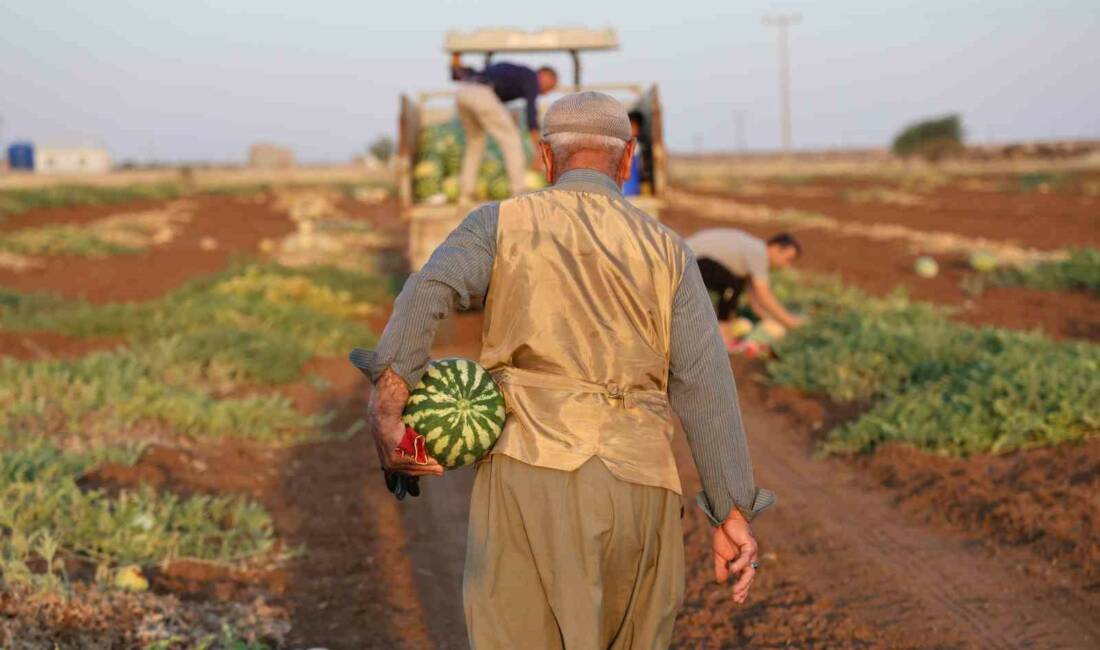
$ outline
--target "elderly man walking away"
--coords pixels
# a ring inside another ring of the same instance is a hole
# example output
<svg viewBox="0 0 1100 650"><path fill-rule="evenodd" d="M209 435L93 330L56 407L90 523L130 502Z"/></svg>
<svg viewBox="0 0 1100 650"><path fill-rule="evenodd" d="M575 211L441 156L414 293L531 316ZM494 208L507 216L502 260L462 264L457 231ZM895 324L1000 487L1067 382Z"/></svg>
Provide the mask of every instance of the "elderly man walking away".
<svg viewBox="0 0 1100 650"><path fill-rule="evenodd" d="M478 73L463 68L456 96L457 111L466 135L466 144L460 177L460 197L464 202L472 199L479 169L483 158L487 132L497 141L502 153L513 196L520 194L525 190L524 175L526 165L518 127L503 103L523 97L526 104L526 120L533 146L538 142L537 96L550 92L557 85L557 74L553 68L543 66L537 70L520 65L503 62L490 65Z"/></svg>
<svg viewBox="0 0 1100 650"><path fill-rule="evenodd" d="M677 236L628 202L619 189L629 173L635 146L626 113L617 99L588 91L561 98L546 112L540 151L552 187L475 209L405 286L377 349L357 362L376 381L368 416L381 450L394 450L405 432L399 416L410 389L425 371L437 324L452 310L486 300L481 363L493 374L505 394L508 410L504 431L489 456L478 463L471 502L464 584L464 603L470 643L476 649L667 648L684 592L681 485L671 447L673 410L680 416L705 489L697 500L715 526L712 542L716 579L736 578L731 597L744 603L756 571L757 546L748 521L775 501L772 493L755 485L733 377L711 304L692 253ZM385 468L415 476L442 474L439 464L418 465L395 451L381 452Z"/></svg>

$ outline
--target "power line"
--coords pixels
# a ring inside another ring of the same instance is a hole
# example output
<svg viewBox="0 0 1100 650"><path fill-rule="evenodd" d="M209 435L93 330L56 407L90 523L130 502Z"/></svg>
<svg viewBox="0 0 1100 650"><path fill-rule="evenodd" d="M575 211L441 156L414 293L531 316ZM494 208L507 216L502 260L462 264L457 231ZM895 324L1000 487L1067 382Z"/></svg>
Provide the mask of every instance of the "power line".
<svg viewBox="0 0 1100 650"><path fill-rule="evenodd" d="M764 18L763 23L767 26L776 28L780 63L779 69L780 81L780 96L782 119L782 141L784 150L789 152L791 148L790 78L788 34L788 27L801 21L801 14L774 14Z"/></svg>

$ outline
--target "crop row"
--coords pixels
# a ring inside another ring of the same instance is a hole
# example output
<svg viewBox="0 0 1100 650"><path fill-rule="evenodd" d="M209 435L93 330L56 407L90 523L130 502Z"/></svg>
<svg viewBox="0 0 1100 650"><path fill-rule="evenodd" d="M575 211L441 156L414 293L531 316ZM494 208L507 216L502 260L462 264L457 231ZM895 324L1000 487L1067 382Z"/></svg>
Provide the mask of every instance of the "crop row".
<svg viewBox="0 0 1100 650"><path fill-rule="evenodd" d="M843 402L859 402L869 407L861 417L828 433L823 445L830 451L865 451L887 442L905 442L926 450L962 454L990 451L997 452L1080 440L1100 431L1100 415L1094 407L1100 400L1100 346L1082 342L1054 342L1039 334L959 324L939 308L910 301L902 293L876 299L830 279L787 274L778 287L786 300L813 315L809 324L790 333L776 348L777 358L768 365L772 380Z"/></svg>
<svg viewBox="0 0 1100 650"><path fill-rule="evenodd" d="M105 205L126 203L141 200L178 198L181 194L181 186L173 183L162 183L158 184L139 184L117 187L99 187L83 185L62 185L30 189L11 189L0 191L0 221L10 215L19 214L33 209L65 207L75 205Z"/></svg>
<svg viewBox="0 0 1100 650"><path fill-rule="evenodd" d="M79 486L79 479L102 462L133 463L151 440L179 443L209 437L236 437L268 442L292 441L325 429L324 414L302 415L287 398L260 388L297 379L311 356L339 354L356 345L370 344L374 337L362 320L387 293L380 279L329 268L290 269L274 265L243 264L227 272L206 278L151 302L96 305L41 295L0 292L0 322L6 330L48 330L79 337L116 337L125 343L75 359L0 360L0 581L7 589L64 590L71 563L96 565L96 579L120 586L126 571L183 557L229 562L269 553L276 545L270 516L259 504L241 497L196 495L184 497L143 488L112 494Z"/></svg>

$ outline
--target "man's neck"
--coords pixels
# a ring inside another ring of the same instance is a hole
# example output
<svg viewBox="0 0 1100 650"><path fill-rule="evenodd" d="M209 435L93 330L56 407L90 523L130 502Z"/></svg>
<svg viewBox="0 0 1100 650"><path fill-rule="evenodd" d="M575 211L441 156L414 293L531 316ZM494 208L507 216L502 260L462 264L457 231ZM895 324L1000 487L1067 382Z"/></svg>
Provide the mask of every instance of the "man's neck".
<svg viewBox="0 0 1100 650"><path fill-rule="evenodd" d="M556 188L569 190L594 192L611 195L621 195L621 187L609 176L601 170L574 167L561 173L554 184Z"/></svg>

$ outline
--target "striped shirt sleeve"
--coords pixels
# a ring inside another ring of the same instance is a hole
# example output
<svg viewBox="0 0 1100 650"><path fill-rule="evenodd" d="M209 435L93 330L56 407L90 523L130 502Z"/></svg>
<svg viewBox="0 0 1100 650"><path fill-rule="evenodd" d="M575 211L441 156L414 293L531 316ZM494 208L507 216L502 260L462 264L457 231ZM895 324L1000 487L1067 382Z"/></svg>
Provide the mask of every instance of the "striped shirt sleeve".
<svg viewBox="0 0 1100 650"><path fill-rule="evenodd" d="M684 275L674 300L671 337L669 394L672 405L683 425L703 486L703 492L696 500L712 522L718 525L735 507L749 520L775 502L775 496L770 490L756 488L733 375L714 311L693 255L685 268Z"/></svg>
<svg viewBox="0 0 1100 650"><path fill-rule="evenodd" d="M410 276L396 300L391 317L375 350L356 349L351 352L351 361L375 382L387 368L391 368L411 388L416 386L430 361L430 352L440 323L456 310L464 310L483 303L489 284L495 252L499 203L486 203L470 213L435 251L419 272Z"/></svg>

